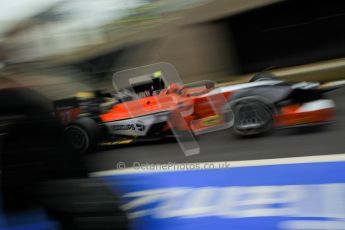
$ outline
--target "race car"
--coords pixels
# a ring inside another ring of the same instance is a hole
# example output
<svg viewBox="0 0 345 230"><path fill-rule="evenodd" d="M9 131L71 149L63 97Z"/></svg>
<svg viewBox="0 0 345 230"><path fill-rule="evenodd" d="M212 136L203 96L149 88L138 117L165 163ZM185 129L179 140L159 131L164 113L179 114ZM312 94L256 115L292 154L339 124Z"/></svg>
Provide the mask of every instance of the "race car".
<svg viewBox="0 0 345 230"><path fill-rule="evenodd" d="M240 136L250 136L263 134L277 127L292 127L304 125L316 125L332 122L335 118L335 104L331 99L327 99L324 93L335 88L334 86L324 87L318 83L310 82L291 83L280 80L270 73L261 73L256 75L247 83L217 87L213 81L202 81L185 85L171 84L152 95L134 98L127 101L114 103L107 111L85 115L77 115L76 110L71 110L74 115L74 119L66 124L65 131L66 136L74 149L81 152L89 152L98 145L108 145L125 144L143 140L156 140L175 135L178 133L173 131L185 131L197 135L224 129L228 129Z"/></svg>

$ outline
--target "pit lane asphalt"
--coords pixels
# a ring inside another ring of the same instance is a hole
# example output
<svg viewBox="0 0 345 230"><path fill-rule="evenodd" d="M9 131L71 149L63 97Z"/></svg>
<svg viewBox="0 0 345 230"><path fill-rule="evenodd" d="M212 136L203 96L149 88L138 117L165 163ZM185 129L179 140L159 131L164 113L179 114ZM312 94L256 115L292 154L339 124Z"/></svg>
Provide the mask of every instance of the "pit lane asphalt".
<svg viewBox="0 0 345 230"><path fill-rule="evenodd" d="M173 141L166 141L152 142L143 144L125 145L103 149L85 156L85 163L88 171L92 172L112 169L116 169L120 161L121 166L131 167L134 163L138 162L142 164L154 164L196 162L229 161L267 159L286 157L305 156L331 154L345 153L345 88L327 94L334 100L337 106L337 121L330 125L319 129L291 129L277 130L265 136L253 138L239 139L234 137L229 130L224 130L202 135L197 138L200 148L200 154L186 157L177 143Z"/></svg>

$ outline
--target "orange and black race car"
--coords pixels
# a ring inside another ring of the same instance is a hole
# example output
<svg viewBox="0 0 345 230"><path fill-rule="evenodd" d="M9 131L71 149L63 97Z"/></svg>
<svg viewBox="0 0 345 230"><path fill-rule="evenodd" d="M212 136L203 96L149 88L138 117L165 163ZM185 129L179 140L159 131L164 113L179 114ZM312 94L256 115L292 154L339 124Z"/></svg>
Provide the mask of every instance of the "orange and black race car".
<svg viewBox="0 0 345 230"><path fill-rule="evenodd" d="M335 119L335 106L333 101L325 97L324 93L336 87L332 86L323 86L318 83L303 82L297 83L290 83L278 79L270 73L260 73L252 78L250 82L234 85L216 87L212 81L203 81L185 85L171 84L167 87L157 90L151 95L146 94L142 97L133 97L124 101L118 101L112 104L107 109L100 112L91 112L98 110L89 109L96 105L108 102L105 101L90 101L81 103L77 106L58 109L57 114L66 121L65 132L72 146L77 150L83 152L89 151L98 145L108 145L130 143L136 141L158 139L187 132L198 135L223 129L231 129L236 135L249 136L265 133L276 127L289 127L305 125L313 125L331 122ZM83 108L88 108L89 112L83 112Z"/></svg>

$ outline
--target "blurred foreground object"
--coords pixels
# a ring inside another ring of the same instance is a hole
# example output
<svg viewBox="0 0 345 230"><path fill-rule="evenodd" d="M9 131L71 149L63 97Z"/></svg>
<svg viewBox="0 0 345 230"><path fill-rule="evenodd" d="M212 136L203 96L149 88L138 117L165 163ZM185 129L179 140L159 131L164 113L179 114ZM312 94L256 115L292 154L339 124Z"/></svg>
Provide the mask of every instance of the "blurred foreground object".
<svg viewBox="0 0 345 230"><path fill-rule="evenodd" d="M25 216L36 218L38 222L43 221L38 215L29 215L36 210L46 210L52 219L58 222L62 229L126 229L128 224L125 214L119 210L116 194L107 188L105 184L93 179L89 179L83 165L82 155L70 151L63 137L61 124L55 119L53 103L49 99L27 87L21 85L13 81L0 77L0 95L1 175L1 189L0 193L5 221L11 219L12 226L16 226L16 222L25 224ZM98 204L92 207L91 203Z"/></svg>

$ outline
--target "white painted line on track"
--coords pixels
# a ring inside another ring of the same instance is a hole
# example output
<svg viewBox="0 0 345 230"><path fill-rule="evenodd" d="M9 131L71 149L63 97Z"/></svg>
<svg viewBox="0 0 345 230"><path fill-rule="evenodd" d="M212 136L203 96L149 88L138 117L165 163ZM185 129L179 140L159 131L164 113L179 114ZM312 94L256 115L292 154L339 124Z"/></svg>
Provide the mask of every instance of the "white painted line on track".
<svg viewBox="0 0 345 230"><path fill-rule="evenodd" d="M103 176L120 175L128 174L147 173L157 173L177 171L184 171L199 170L206 169L208 165L213 165L214 167L208 169L215 169L234 168L238 167L261 166L277 165L294 164L309 163L332 162L345 161L345 153L338 153L340 154L322 155L311 156L293 157L283 158L265 159L255 160L233 161L204 162L196 163L182 163L174 164L174 169L169 169L170 164L153 164L157 170L153 170L136 168L130 167L132 168L117 169L109 170L94 172L88 174L93 177ZM200 166L197 168L191 167L196 164ZM114 166L117 164L114 162ZM226 165L229 167L224 167Z"/></svg>

